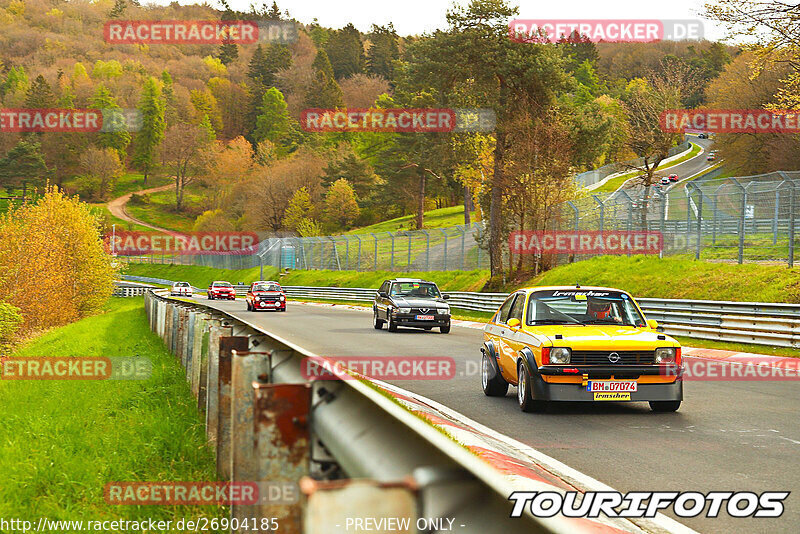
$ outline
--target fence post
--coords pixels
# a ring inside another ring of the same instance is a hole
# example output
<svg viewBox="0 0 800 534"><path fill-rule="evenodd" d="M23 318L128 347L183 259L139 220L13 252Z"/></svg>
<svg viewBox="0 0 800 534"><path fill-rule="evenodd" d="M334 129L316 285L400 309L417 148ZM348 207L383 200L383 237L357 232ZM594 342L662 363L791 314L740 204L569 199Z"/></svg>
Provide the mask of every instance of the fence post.
<svg viewBox="0 0 800 534"><path fill-rule="evenodd" d="M377 272L378 261L377 263L378 253L378 242L377 237L375 233L371 233L374 239L374 266L373 270Z"/></svg>
<svg viewBox="0 0 800 534"><path fill-rule="evenodd" d="M425 234L426 238L426 269L425 267L426 272L431 270L430 269L430 233L423 229L422 232Z"/></svg>
<svg viewBox="0 0 800 534"><path fill-rule="evenodd" d="M779 173L783 179L783 182L778 186L779 190L785 183L789 188L789 206L788 251L788 267L791 268L794 266L794 251L795 229L795 212L796 188L795 184L784 171L779 171Z"/></svg>
<svg viewBox="0 0 800 534"><path fill-rule="evenodd" d="M448 241L448 237L446 232L445 229L441 229L442 232L444 236L444 248L443 265L443 269L441 270L448 270L447 267L447 255Z"/></svg>
<svg viewBox="0 0 800 534"><path fill-rule="evenodd" d="M465 255L466 251L465 250L466 228L463 228L459 226L459 230L462 234L461 249L461 270L463 271L465 268Z"/></svg>
<svg viewBox="0 0 800 534"><path fill-rule="evenodd" d="M780 184L775 191L775 201L773 221L773 245L777 245L778 231L779 204L780 200Z"/></svg>
<svg viewBox="0 0 800 534"><path fill-rule="evenodd" d="M410 231L408 234L408 245L407 260L407 264L406 271L409 272L411 271L411 252L412 238L412 234Z"/></svg>
<svg viewBox="0 0 800 534"><path fill-rule="evenodd" d="M713 216L712 245L716 247L716 239L718 223L718 204L719 192L723 185L721 185L716 189L714 193L713 210Z"/></svg>
<svg viewBox="0 0 800 534"><path fill-rule="evenodd" d="M395 236L393 232L388 232L390 233L391 241L391 252L390 267L390 271L394 271L394 267L395 245Z"/></svg>
<svg viewBox="0 0 800 534"><path fill-rule="evenodd" d="M477 231L478 235L476 240L477 246L476 248L477 250L476 269L480 270L481 266L481 223L475 223L475 227Z"/></svg>
<svg viewBox="0 0 800 534"><path fill-rule="evenodd" d="M602 236L604 229L604 202L599 199L598 195L593 195L593 198L599 206L600 212L599 231Z"/></svg>
<svg viewBox="0 0 800 534"><path fill-rule="evenodd" d="M579 229L579 211L577 207L575 206L573 202L568 200L567 203L572 209L574 213L573 230L577 232Z"/></svg>
<svg viewBox="0 0 800 534"><path fill-rule="evenodd" d="M358 247L357 260L356 271L360 271L361 256L362 248L362 242L361 237L357 234L355 234L356 239L357 237L358 243Z"/></svg>
<svg viewBox="0 0 800 534"><path fill-rule="evenodd" d="M695 257L696 261L700 259L702 244L702 221L703 199L703 193L701 189L694 183L690 182L690 185L692 185L695 191L699 193L699 200L697 204L697 241Z"/></svg>
<svg viewBox="0 0 800 534"><path fill-rule="evenodd" d="M349 270L349 237L345 236L344 236L346 243L346 251L345 266L345 270Z"/></svg>
<svg viewBox="0 0 800 534"><path fill-rule="evenodd" d="M740 188L742 194L741 211L739 225L738 263L743 264L743 255L745 232L745 220L747 196L747 189L735 178L731 178L731 181Z"/></svg>

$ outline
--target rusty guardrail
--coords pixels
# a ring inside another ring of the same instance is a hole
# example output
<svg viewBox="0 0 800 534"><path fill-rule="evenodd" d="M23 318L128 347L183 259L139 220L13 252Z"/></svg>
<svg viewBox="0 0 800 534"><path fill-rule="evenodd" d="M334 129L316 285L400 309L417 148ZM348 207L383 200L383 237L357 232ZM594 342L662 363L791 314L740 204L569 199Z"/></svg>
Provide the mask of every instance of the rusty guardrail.
<svg viewBox="0 0 800 534"><path fill-rule="evenodd" d="M356 517L411 517L411 533L418 518L449 518L464 534L487 533L575 532L574 523L567 527L562 518L539 519L527 514L518 519L509 519L511 484L504 475L379 390L374 384L358 380L308 381L302 371L303 359L320 357L257 326L201 303L167 297L165 290L149 290L144 297L150 328L160 336L186 369L186 377L201 412L205 414L207 437L216 452L218 476L233 482L255 482L260 490L257 502L231 506L231 526L251 518L277 520L280 532L315 534L341 532L347 520Z"/></svg>

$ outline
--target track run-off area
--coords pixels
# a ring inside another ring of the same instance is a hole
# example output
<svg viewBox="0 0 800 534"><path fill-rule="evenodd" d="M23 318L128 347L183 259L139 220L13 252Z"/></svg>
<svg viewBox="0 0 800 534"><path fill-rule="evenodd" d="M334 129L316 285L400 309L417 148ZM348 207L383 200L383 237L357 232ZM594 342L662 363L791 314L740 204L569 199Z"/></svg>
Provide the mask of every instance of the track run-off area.
<svg viewBox="0 0 800 534"><path fill-rule="evenodd" d="M723 513L717 518L676 518L669 509L663 513L702 533L762 533L795 532L800 521L800 385L799 381L691 381L684 383L684 402L677 413L652 413L647 403L563 403L539 415L520 412L512 386L505 398L488 398L481 391L479 369L482 329L454 325L450 333L400 328L396 333L373 329L371 309L289 302L286 312L246 312L245 301L209 301L198 295L195 300L227 312L321 356L375 358L398 357L452 357L457 365L453 379L399 381L391 383L437 402L493 430L525 444L621 492L640 491L791 491L780 519L739 519Z"/></svg>

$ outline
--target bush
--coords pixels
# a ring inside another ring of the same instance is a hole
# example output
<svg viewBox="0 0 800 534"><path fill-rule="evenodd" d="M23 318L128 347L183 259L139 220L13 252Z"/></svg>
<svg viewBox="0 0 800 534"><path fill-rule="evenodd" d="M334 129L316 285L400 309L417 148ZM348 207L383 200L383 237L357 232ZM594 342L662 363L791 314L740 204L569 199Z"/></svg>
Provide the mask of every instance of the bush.
<svg viewBox="0 0 800 534"><path fill-rule="evenodd" d="M8 349L14 335L21 325L23 318L18 308L6 302L0 301L0 354L5 353Z"/></svg>
<svg viewBox="0 0 800 534"><path fill-rule="evenodd" d="M34 203L28 203L10 210L0 218L0 294L6 297L8 303L19 308L24 321L22 325L24 331L39 330L68 323L100 311L113 292L113 282L117 274L101 239L98 218L92 214L89 206L74 197L68 197L52 186Z"/></svg>

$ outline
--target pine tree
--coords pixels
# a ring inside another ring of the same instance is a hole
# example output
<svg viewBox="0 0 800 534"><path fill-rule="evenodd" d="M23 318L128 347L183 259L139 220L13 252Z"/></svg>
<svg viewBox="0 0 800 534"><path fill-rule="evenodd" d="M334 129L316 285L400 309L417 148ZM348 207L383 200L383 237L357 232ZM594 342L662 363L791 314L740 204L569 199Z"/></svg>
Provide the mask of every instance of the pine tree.
<svg viewBox="0 0 800 534"><path fill-rule="evenodd" d="M204 114L203 118L199 124L199 128L205 133L205 141L209 143L216 139L216 133L209 117L207 114Z"/></svg>
<svg viewBox="0 0 800 534"><path fill-rule="evenodd" d="M343 99L343 94L341 88L333 76L333 69L325 51L322 49L318 51L312 66L315 70L314 78L306 91L305 104L306 108L319 108L326 109L339 108L344 106Z"/></svg>
<svg viewBox="0 0 800 534"><path fill-rule="evenodd" d="M329 38L325 46L325 50L332 65L335 79L340 80L356 74L364 72L365 62L365 57L363 43L359 32L351 23L343 28L332 33Z"/></svg>
<svg viewBox="0 0 800 534"><path fill-rule="evenodd" d="M174 91L173 82L171 76L167 70L163 70L161 75L162 91L165 113L165 122L167 127L174 125L178 120L178 114Z"/></svg>
<svg viewBox="0 0 800 534"><path fill-rule="evenodd" d="M156 150L163 139L166 127L165 116L165 106L160 89L155 79L151 77L145 83L139 105L142 118L142 128L137 132L133 161L143 172L143 183L146 184L150 170L155 160Z"/></svg>
<svg viewBox="0 0 800 534"><path fill-rule="evenodd" d="M108 16L113 19L122 17L127 7L126 0L115 0L115 3L113 7Z"/></svg>
<svg viewBox="0 0 800 534"><path fill-rule="evenodd" d="M103 114L103 124L101 133L97 134L97 145L104 148L111 148L116 150L122 163L126 160L126 148L130 143L131 137L121 109L116 102L116 100L108 89L101 83L97 87L94 95L91 100L92 107L100 110Z"/></svg>
<svg viewBox="0 0 800 534"><path fill-rule="evenodd" d="M222 64L228 65L238 58L238 45L233 41L225 36L219 48L218 57ZM233 11L231 9L226 0L221 0L221 4L225 10L221 17L221 21L232 21L237 20L237 14Z"/></svg>
<svg viewBox="0 0 800 534"><path fill-rule="evenodd" d="M259 113L256 121L256 125L253 134L253 139L257 143L267 140L276 144L286 136L290 131L291 125L285 100L283 95L278 89L273 87L263 93L261 104L258 109Z"/></svg>
<svg viewBox="0 0 800 534"><path fill-rule="evenodd" d="M399 54L398 37L391 23L386 27L374 25L370 37L372 44L367 52L366 62L367 70L370 74L381 76L390 81L394 80L394 74L393 61L399 59Z"/></svg>
<svg viewBox="0 0 800 534"><path fill-rule="evenodd" d="M32 109L41 109L54 107L57 99L55 94L44 77L40 74L33 81L26 94L25 107Z"/></svg>
<svg viewBox="0 0 800 534"><path fill-rule="evenodd" d="M24 198L26 190L28 184L40 185L49 171L42 156L40 143L30 139L22 138L15 147L10 150L0 161L0 185L8 189L9 188L22 186Z"/></svg>
<svg viewBox="0 0 800 534"><path fill-rule="evenodd" d="M280 10L276 1L274 1L269 11L267 12L266 17L268 20L272 20L277 21L281 20L281 14Z"/></svg>

